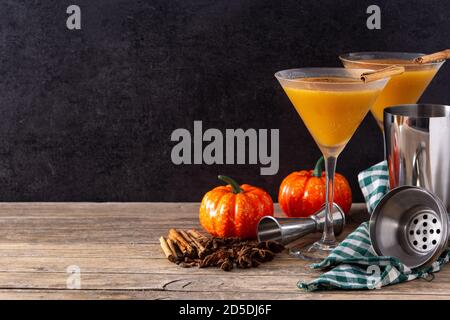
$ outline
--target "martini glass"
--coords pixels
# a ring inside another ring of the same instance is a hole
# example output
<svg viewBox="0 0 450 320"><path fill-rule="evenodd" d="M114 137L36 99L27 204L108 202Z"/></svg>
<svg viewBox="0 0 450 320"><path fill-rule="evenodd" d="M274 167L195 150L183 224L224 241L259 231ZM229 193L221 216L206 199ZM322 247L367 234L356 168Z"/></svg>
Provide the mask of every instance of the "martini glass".
<svg viewBox="0 0 450 320"><path fill-rule="evenodd" d="M278 71L275 75L317 144L325 159L326 169L326 216L324 224L324 229L321 239L306 248L292 248L290 253L304 259L317 261L326 257L338 244L334 234L332 216L334 189L334 178L337 158L350 139L389 79L385 78L369 82L362 82L360 78L361 73L372 71L364 69L325 68L305 68Z"/></svg>
<svg viewBox="0 0 450 320"><path fill-rule="evenodd" d="M414 59L424 55L420 53L382 52L358 52L354 53L343 54L339 57L345 68L364 68L376 70L396 64L405 68L405 72L399 75L393 76L373 105L371 111L379 127L383 131L383 112L386 107L396 105L411 104L415 104L421 96L431 81L445 61L436 62L421 64L414 63Z"/></svg>

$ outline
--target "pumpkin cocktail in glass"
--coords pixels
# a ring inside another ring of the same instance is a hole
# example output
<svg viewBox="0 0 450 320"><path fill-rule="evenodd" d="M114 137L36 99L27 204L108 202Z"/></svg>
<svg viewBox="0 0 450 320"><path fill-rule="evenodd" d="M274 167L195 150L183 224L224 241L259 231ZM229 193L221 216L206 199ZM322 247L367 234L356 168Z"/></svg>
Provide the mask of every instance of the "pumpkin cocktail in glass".
<svg viewBox="0 0 450 320"><path fill-rule="evenodd" d="M373 105L371 111L379 127L383 132L383 112L386 107L395 105L414 104L417 102L444 62L444 60L440 61L420 64L415 62L415 59L425 55L418 53L386 52L359 52L341 55L340 58L345 68L364 68L376 70L393 65L403 66L406 71L402 74L393 76Z"/></svg>
<svg viewBox="0 0 450 320"><path fill-rule="evenodd" d="M388 81L389 77L367 82L362 82L360 75L371 70L364 69L326 68L305 68L279 71L275 75L323 154L325 159L327 184L326 189L326 216L322 238L306 249L298 251L298 257L313 260L320 260L326 257L330 251L336 247L338 243L335 239L331 212L333 204L334 178L337 158L346 145Z"/></svg>

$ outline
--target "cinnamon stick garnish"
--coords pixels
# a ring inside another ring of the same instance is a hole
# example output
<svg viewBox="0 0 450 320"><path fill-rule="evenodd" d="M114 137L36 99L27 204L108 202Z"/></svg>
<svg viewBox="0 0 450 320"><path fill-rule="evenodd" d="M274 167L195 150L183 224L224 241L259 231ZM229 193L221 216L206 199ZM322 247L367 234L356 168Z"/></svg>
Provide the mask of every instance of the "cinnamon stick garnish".
<svg viewBox="0 0 450 320"><path fill-rule="evenodd" d="M163 251L166 257L169 261L174 262L176 261L176 259L172 252L172 251L169 246L165 238L161 236L159 240L160 240L160 244Z"/></svg>
<svg viewBox="0 0 450 320"><path fill-rule="evenodd" d="M437 62L442 61L448 59L450 59L450 49L445 49L447 50L440 51L435 53L422 56L415 59L414 62L420 64L424 64L433 62Z"/></svg>
<svg viewBox="0 0 450 320"><path fill-rule="evenodd" d="M405 70L405 68L401 66L393 65L386 68L381 69L373 71L367 72L361 74L361 80L364 82L369 82L382 79L396 75L402 74Z"/></svg>

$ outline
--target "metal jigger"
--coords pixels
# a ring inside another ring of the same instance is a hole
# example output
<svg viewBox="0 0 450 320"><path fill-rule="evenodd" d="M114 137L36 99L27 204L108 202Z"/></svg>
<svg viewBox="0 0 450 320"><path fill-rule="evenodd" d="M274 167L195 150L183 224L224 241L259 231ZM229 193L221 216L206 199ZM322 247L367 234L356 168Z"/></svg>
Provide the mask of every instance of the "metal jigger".
<svg viewBox="0 0 450 320"><path fill-rule="evenodd" d="M372 213L369 224L369 230L372 246L377 255L396 257L409 268L422 268L431 265L443 252L448 247L449 233L449 218L446 208L437 196L422 188L410 186L402 186L392 190L383 197Z"/></svg>
<svg viewBox="0 0 450 320"><path fill-rule="evenodd" d="M318 212L306 218L277 218L270 216L263 217L259 222L257 228L257 238L259 242L268 241L274 241L286 245L295 241L311 233L323 232L323 228L325 219L325 204ZM333 223L335 235L339 235L343 230L345 223L345 216L342 210L335 202L333 205ZM290 250L290 254L299 257L299 251L293 246Z"/></svg>

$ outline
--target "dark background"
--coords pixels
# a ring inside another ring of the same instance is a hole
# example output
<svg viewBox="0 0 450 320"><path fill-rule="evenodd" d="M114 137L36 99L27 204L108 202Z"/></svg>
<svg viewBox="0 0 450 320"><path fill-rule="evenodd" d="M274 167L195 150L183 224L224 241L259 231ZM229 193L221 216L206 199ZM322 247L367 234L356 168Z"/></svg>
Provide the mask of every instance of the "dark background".
<svg viewBox="0 0 450 320"><path fill-rule="evenodd" d="M341 66L337 56L343 52L376 50L430 52L450 47L450 1L442 0L401 1L327 0L210 0L108 0L38 1L0 0L0 201L200 201L204 193L219 183L215 177L219 172L270 191L275 201L280 182L290 172L311 167L321 154L272 74L279 69L307 66ZM171 132L178 128L192 129L194 120L203 120L203 128L280 128L280 170L276 176L259 176L260 165L173 165L169 156L174 143L170 141ZM355 192L354 200L362 201L356 179L356 173L383 158L381 135L372 117L368 116L340 157L337 170L347 176ZM450 103L450 66L445 64L422 98L423 102ZM82 31L69 31L66 27L66 8L71 4L80 5L82 12ZM366 29L366 7L371 4L380 5L382 12L382 30Z"/></svg>

